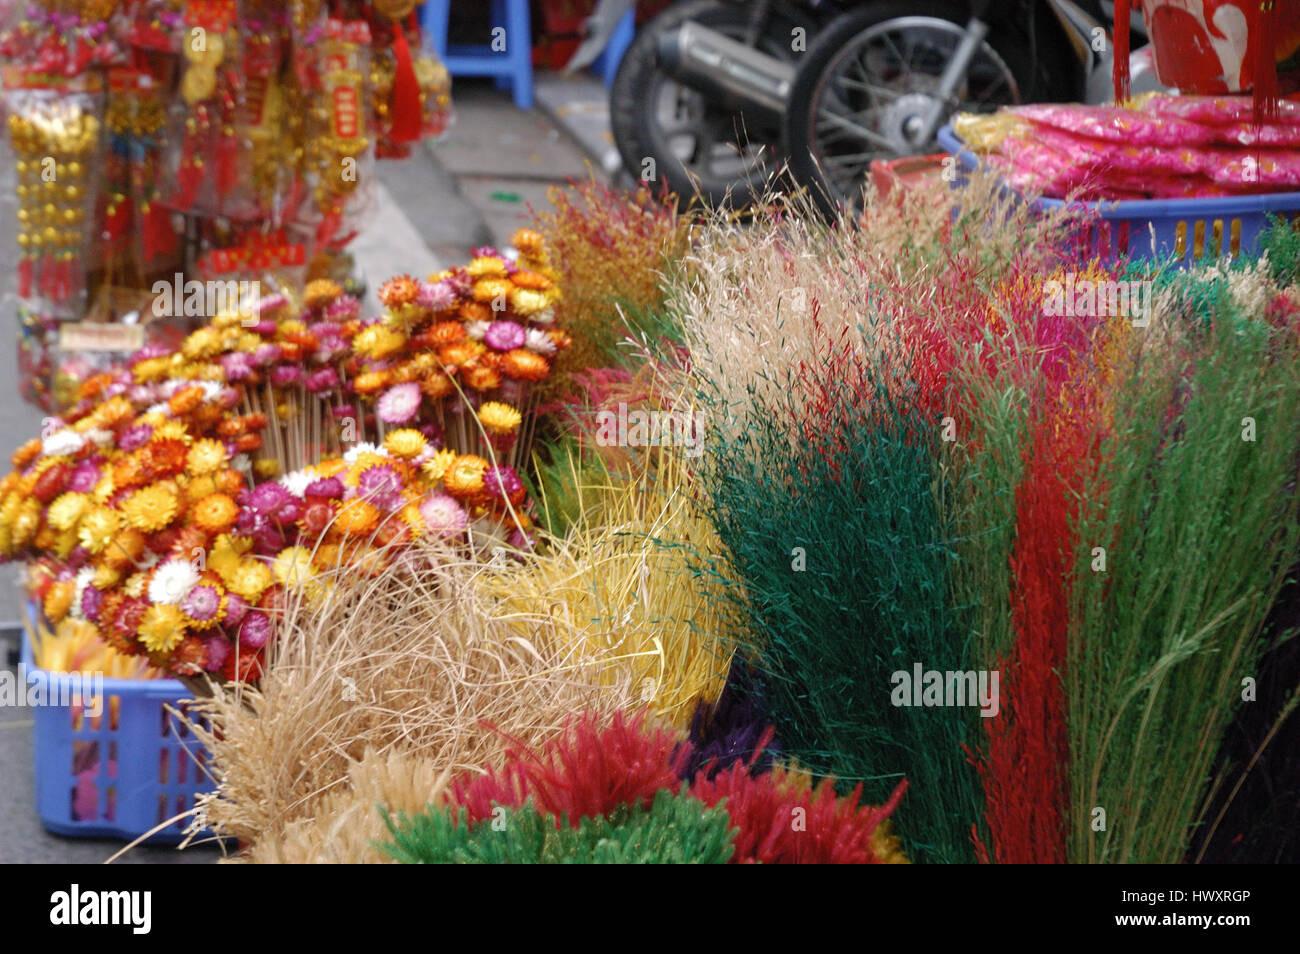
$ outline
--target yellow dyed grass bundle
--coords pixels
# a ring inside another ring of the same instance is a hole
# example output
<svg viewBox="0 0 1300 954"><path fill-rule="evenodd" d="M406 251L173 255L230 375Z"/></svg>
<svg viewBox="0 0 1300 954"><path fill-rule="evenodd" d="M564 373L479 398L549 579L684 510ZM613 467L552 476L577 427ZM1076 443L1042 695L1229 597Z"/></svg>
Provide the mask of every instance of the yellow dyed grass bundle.
<svg viewBox="0 0 1300 954"><path fill-rule="evenodd" d="M732 653L726 619L718 615L721 603L691 571L694 553L718 549L712 525L699 511L687 466L678 450L659 446L644 453L645 463L626 478L610 473L605 481L576 487L583 506L583 517L565 538L553 538L518 565L484 576L484 586L515 613L511 618L526 632L545 618L555 622L550 632L564 641L554 652L602 659L604 680L616 684L630 677L636 700L676 727L687 726L699 700L715 700L722 690Z"/></svg>
<svg viewBox="0 0 1300 954"><path fill-rule="evenodd" d="M289 595L268 666L257 689L216 685L195 712L215 728L195 730L209 749L219 790L202 802L195 823L246 843L243 859L255 861L306 860L315 853L325 860L375 859L362 848L374 822L358 806L383 789L388 805L418 807L438 793L444 773L480 768L498 761L508 737L537 745L559 730L573 712L607 713L629 705L633 684L587 654L584 642L571 638L564 621L541 614L524 620L479 584L485 567L450 549L411 552L371 579L340 573L331 583ZM369 820L349 835L351 848L332 847L335 831L364 816ZM375 781L378 761L388 766L389 782ZM404 798L391 792L404 784L413 788Z"/></svg>

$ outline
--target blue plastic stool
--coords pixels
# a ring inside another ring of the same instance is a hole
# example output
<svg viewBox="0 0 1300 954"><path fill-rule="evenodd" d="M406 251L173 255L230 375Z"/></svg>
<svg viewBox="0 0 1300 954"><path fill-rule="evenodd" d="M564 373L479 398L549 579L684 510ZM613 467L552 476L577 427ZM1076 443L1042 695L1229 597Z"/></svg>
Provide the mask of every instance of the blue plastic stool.
<svg viewBox="0 0 1300 954"><path fill-rule="evenodd" d="M601 77L606 87L612 86L619 64L635 38L635 8L627 12L616 27L607 44L592 66L592 70Z"/></svg>
<svg viewBox="0 0 1300 954"><path fill-rule="evenodd" d="M452 76L490 76L495 78L499 87L509 87L517 108L531 109L534 102L530 13L528 0L491 0L493 43L468 46L448 46L448 28L451 0L427 0L421 11L422 28L432 40L436 51Z"/></svg>

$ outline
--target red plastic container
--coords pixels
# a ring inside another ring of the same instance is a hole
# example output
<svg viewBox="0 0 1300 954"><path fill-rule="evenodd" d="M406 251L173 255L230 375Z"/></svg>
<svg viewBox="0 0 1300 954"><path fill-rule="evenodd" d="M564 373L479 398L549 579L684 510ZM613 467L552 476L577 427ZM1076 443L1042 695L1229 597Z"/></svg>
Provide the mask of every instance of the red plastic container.
<svg viewBox="0 0 1300 954"><path fill-rule="evenodd" d="M870 165L871 178L879 196L884 199L893 195L896 201L900 200L903 192L928 191L938 197L938 201L949 201L945 193L946 184L943 180L943 164L945 159L952 159L945 152L927 155L911 156L888 160L874 160Z"/></svg>

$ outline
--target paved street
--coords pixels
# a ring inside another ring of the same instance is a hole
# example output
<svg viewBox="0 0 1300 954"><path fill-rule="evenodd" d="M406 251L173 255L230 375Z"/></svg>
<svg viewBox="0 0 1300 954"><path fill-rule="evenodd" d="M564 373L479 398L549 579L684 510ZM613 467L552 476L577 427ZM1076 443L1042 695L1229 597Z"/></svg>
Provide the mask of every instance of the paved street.
<svg viewBox="0 0 1300 954"><path fill-rule="evenodd" d="M423 275L447 264L466 260L470 249L483 244L506 244L514 229L527 222L529 206L544 207L548 188L571 178L601 177L601 115L602 92L593 79L539 79L539 101L552 104L551 115L582 117L575 132L562 131L543 109L521 112L490 84L457 82L453 94L458 118L445 140L418 151L407 163L380 163L378 200L373 222L352 247L359 266L373 288L392 274ZM121 848L119 842L59 838L44 831L34 811L30 710L0 708L0 862L101 862ZM18 399L16 376L14 300L11 293L1 303L10 323L0 342L0 451L4 458L22 442L39 433L42 414ZM20 602L14 567L0 567L0 623L11 628L0 639L0 664L12 664ZM196 848L181 852L166 848L132 850L124 862L211 862L220 856L214 848ZM14 210L0 207L0 277L16 274L12 243L5 232ZM0 172L0 196L13 195L13 171L6 160Z"/></svg>

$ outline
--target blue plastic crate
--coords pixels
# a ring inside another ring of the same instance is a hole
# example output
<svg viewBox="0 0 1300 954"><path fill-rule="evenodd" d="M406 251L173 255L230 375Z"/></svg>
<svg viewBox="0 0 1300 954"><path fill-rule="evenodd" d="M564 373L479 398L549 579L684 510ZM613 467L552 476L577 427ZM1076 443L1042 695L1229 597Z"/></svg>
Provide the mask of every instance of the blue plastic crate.
<svg viewBox="0 0 1300 954"><path fill-rule="evenodd" d="M1087 213L1080 225L1079 237L1086 251L1108 261L1124 256L1139 260L1173 261L1181 269L1202 260L1257 256L1260 236L1270 228L1269 216L1274 216L1300 228L1300 191L1235 197L1103 202L1072 202L1048 198L1034 200L1034 208L1046 212L1068 207ZM978 168L980 161L948 125L937 133L938 142L955 157L960 168L968 173Z"/></svg>
<svg viewBox="0 0 1300 954"><path fill-rule="evenodd" d="M102 700L94 717L82 706L37 706L32 708L36 810L45 829L66 836L133 840L194 806L197 795L216 789L205 768L209 759L206 749L167 707L181 709L195 697L177 680L132 680L104 678ZM29 674L42 672L51 698L69 698L70 675L42 670L35 665L29 638L23 637L21 659ZM184 839L189 817L167 826L147 839L149 844L176 844ZM29 621L34 621L35 609L27 606Z"/></svg>

